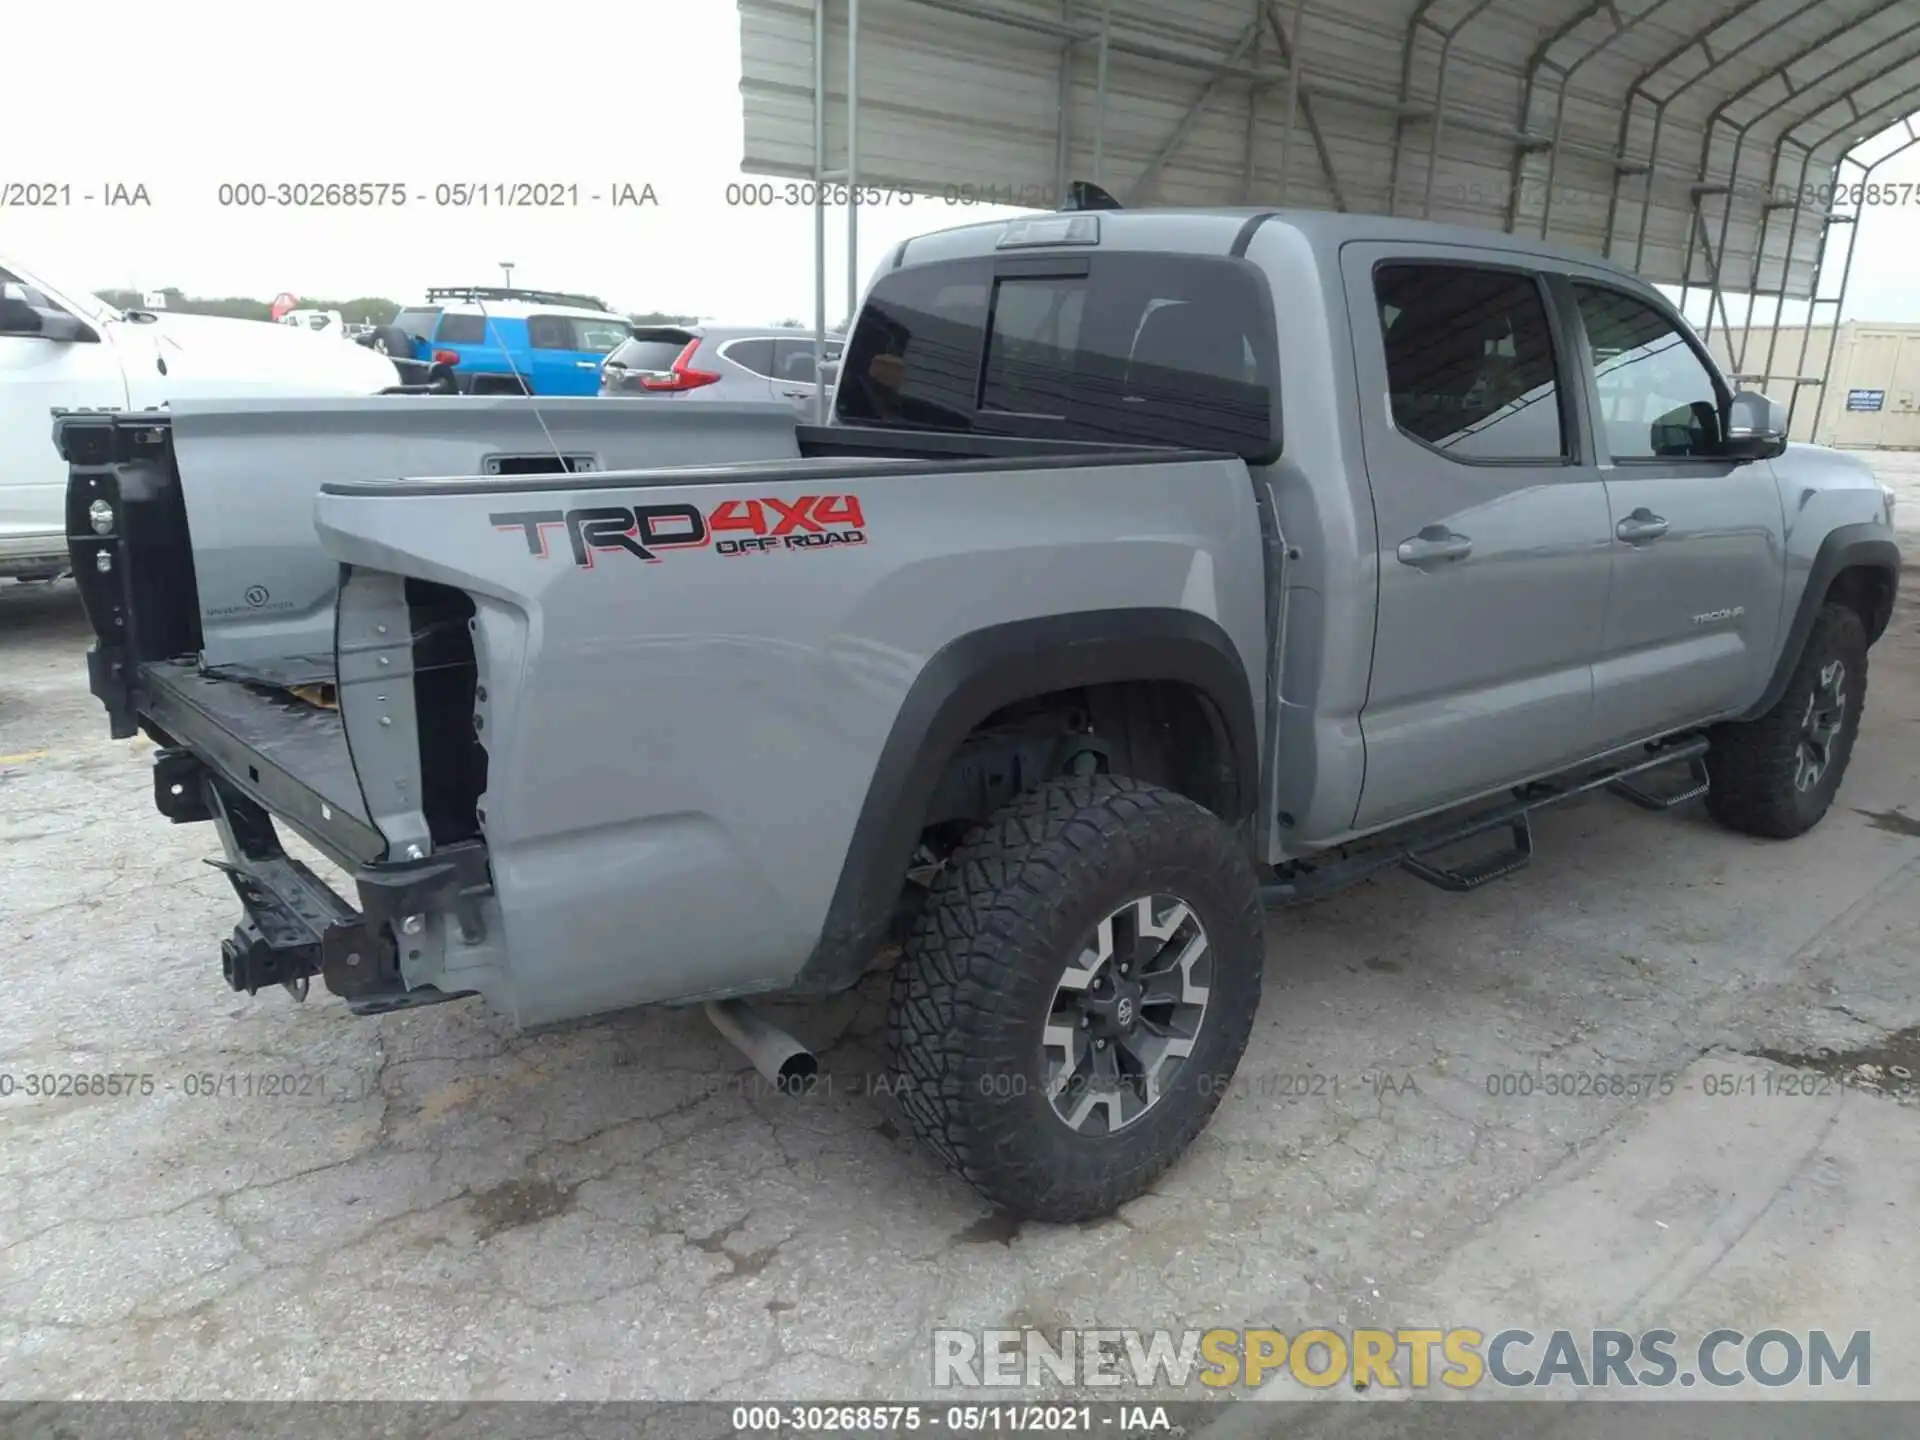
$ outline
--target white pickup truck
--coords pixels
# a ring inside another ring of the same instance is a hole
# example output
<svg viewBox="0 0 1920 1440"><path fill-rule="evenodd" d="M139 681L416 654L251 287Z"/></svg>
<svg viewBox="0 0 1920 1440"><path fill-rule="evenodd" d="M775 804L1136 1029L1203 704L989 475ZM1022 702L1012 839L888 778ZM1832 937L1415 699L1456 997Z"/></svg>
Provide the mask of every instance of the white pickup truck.
<svg viewBox="0 0 1920 1440"><path fill-rule="evenodd" d="M222 317L117 310L83 287L49 279L42 270L0 252L0 577L49 578L70 564L63 512L68 469L51 441L53 409L148 409L186 398L372 394L396 386L402 377L392 361L363 347L340 344L338 334Z"/></svg>

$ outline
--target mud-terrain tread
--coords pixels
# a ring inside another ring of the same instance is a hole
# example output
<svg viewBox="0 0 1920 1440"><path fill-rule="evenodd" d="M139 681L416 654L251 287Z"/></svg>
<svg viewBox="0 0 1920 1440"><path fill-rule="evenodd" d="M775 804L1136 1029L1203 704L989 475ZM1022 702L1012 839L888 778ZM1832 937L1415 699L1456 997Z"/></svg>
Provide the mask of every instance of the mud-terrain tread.
<svg viewBox="0 0 1920 1440"><path fill-rule="evenodd" d="M1866 632L1858 613L1845 606L1829 603L1820 607L1784 693L1768 713L1751 721L1724 724L1714 729L1707 759L1710 784L1705 806L1716 821L1737 832L1764 838L1789 839L1805 833L1822 819L1844 776L1864 714L1868 659ZM1828 658L1841 658L1849 670L1848 713L1838 749L1822 782L1829 792L1829 802L1809 818L1796 802L1793 783L1800 726L1809 693Z"/></svg>
<svg viewBox="0 0 1920 1440"><path fill-rule="evenodd" d="M1245 1046L1257 1004L1264 931L1256 878L1244 843L1219 819L1186 797L1125 777L1099 776L1054 780L1019 797L970 833L945 866L911 932L892 979L887 1015L896 1096L911 1130L987 1199L1026 1218L1067 1221L1108 1213L1149 1186L1177 1159L1208 1121ZM1235 902L1203 917L1215 955L1214 1001L1201 1032L1216 1082L1162 1101L1189 1110L1166 1141L1124 1167L1101 1176L1044 1174L1032 1158L1032 1137L1020 1133L1034 1117L1019 1105L982 1103L981 1077L1024 1069L1024 1056L1005 1045L1039 984L1050 997L1064 961L1057 915L1090 885L1109 887L1120 871L1167 864L1206 871ZM1232 986L1223 982L1229 966L1244 972Z"/></svg>

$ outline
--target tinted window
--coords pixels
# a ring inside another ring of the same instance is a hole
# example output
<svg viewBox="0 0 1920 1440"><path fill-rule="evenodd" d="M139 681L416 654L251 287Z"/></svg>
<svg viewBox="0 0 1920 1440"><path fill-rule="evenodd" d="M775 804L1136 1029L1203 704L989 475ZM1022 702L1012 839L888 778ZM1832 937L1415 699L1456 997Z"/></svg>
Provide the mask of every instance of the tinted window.
<svg viewBox="0 0 1920 1440"><path fill-rule="evenodd" d="M393 322L395 326L421 340L430 340L433 336L436 322L442 312L437 308L414 307L403 309L397 314Z"/></svg>
<svg viewBox="0 0 1920 1440"><path fill-rule="evenodd" d="M1597 382L1602 424L1610 453L1616 460L1713 454L1720 442L1720 400L1713 376L1678 328L1658 310L1638 299L1610 289L1577 285L1575 290Z"/></svg>
<svg viewBox="0 0 1920 1440"><path fill-rule="evenodd" d="M981 430L1074 439L1221 449L1261 458L1273 449L1271 306L1254 272L1239 262L1209 257L1109 253L1088 258L1085 275L995 274L992 260L953 262L888 273L875 285L855 327L838 387L837 413L851 423Z"/></svg>
<svg viewBox="0 0 1920 1440"><path fill-rule="evenodd" d="M437 336L438 341L449 343L476 344L484 342L486 337L486 322L484 316L448 313L442 316Z"/></svg>
<svg viewBox="0 0 1920 1440"><path fill-rule="evenodd" d="M534 348L605 354L615 349L631 335L631 327L623 322L560 316L532 316L528 322L530 345Z"/></svg>
<svg viewBox="0 0 1920 1440"><path fill-rule="evenodd" d="M677 330L643 330L623 341L608 357L608 364L634 371L666 372L695 337L686 332Z"/></svg>
<svg viewBox="0 0 1920 1440"><path fill-rule="evenodd" d="M754 338L733 341L723 346L723 354L728 361L764 377L771 377L775 370L775 341L770 338Z"/></svg>
<svg viewBox="0 0 1920 1440"><path fill-rule="evenodd" d="M19 300L38 309L54 310L58 308L50 297L36 287L20 280L9 271L0 268L0 292L8 298Z"/></svg>
<svg viewBox="0 0 1920 1440"><path fill-rule="evenodd" d="M813 340L781 339L775 343L774 361L777 368L777 378L786 381L811 382L815 379L814 344ZM840 341L827 340L824 347L827 358L833 360L839 359L843 348Z"/></svg>
<svg viewBox="0 0 1920 1440"><path fill-rule="evenodd" d="M1558 460L1565 452L1553 341L1540 286L1535 278L1522 274L1450 265L1397 264L1378 267L1375 278L1393 418L1402 432L1464 461Z"/></svg>
<svg viewBox="0 0 1920 1440"><path fill-rule="evenodd" d="M1080 322L1090 281L1084 278L1027 279L1003 278L994 286L981 395L981 409L1064 417L1072 402L1080 340Z"/></svg>
<svg viewBox="0 0 1920 1440"><path fill-rule="evenodd" d="M625 322L610 318L605 320L574 317L568 321L572 336L572 348L594 354L607 354L624 342L631 335L631 326Z"/></svg>

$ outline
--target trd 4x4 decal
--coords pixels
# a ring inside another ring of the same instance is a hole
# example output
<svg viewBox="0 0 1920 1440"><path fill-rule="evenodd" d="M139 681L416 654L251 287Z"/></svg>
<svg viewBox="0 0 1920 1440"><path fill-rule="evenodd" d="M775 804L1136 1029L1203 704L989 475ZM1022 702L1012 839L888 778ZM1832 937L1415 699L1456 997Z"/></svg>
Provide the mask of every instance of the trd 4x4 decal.
<svg viewBox="0 0 1920 1440"><path fill-rule="evenodd" d="M731 556L865 544L864 516L857 496L842 494L779 499L725 500L705 513L689 503L584 507L575 509L495 513L489 518L496 529L520 532L531 556L549 558L548 529L564 530L575 565L593 569L595 553L623 551L647 563L660 563L659 551L710 548L720 555Z"/></svg>

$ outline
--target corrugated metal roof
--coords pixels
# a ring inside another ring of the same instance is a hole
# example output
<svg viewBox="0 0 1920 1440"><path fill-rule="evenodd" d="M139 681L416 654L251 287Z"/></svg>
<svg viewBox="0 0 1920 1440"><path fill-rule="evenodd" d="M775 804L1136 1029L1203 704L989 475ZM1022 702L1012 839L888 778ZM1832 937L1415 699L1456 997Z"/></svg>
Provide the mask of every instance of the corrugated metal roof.
<svg viewBox="0 0 1920 1440"><path fill-rule="evenodd" d="M1840 156L1920 105L1920 0L1376 0L1365 9L1338 0L860 0L857 177L860 183L1051 208L1070 179L1093 179L1128 204L1225 205L1280 203L1416 216L1536 235L1603 253L1661 283L1707 286L1717 271L1724 291L1810 293ZM814 176L814 0L740 0L746 173ZM827 175L845 177L848 0L830 0L826 12Z"/></svg>

